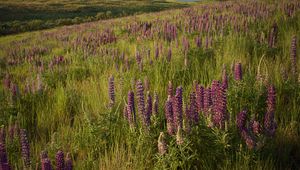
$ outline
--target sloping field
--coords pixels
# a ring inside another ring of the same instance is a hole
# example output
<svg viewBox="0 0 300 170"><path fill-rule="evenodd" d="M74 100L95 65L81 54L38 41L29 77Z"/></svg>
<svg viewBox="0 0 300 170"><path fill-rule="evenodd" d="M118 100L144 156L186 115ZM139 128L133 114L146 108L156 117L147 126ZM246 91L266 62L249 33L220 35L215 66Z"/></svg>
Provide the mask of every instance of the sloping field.
<svg viewBox="0 0 300 170"><path fill-rule="evenodd" d="M294 169L300 168L300 78L299 71L300 3L296 1L228 1L224 2L203 2L188 8L151 13L63 27L54 29L0 37L0 77L3 82L0 86L0 161L1 168L23 169L27 167L48 170L50 166L54 169L217 169Z"/></svg>

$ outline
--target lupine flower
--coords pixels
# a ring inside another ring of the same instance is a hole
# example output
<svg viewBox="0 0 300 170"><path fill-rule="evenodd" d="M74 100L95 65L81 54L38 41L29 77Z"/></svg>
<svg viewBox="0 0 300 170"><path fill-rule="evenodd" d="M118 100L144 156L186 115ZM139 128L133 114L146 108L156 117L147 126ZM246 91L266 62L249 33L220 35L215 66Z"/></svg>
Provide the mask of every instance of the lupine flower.
<svg viewBox="0 0 300 170"><path fill-rule="evenodd" d="M168 97L169 95L172 99L173 95L173 86L171 81L169 81L168 86L167 93L168 91Z"/></svg>
<svg viewBox="0 0 300 170"><path fill-rule="evenodd" d="M291 44L291 50L290 54L291 64L292 73L295 78L297 77L297 40L296 36L293 36Z"/></svg>
<svg viewBox="0 0 300 170"><path fill-rule="evenodd" d="M197 83L196 88L196 96L197 110L198 112L203 111L204 107L204 88L203 86L199 86Z"/></svg>
<svg viewBox="0 0 300 170"><path fill-rule="evenodd" d="M136 61L138 64L139 66L141 62L142 64L142 58L138 50L136 53Z"/></svg>
<svg viewBox="0 0 300 170"><path fill-rule="evenodd" d="M56 160L56 169L59 170L64 170L65 166L64 158L64 154L63 151L59 150L56 154L55 158Z"/></svg>
<svg viewBox="0 0 300 170"><path fill-rule="evenodd" d="M72 170L73 169L73 165L72 160L70 153L67 153L66 157L65 166L65 170Z"/></svg>
<svg viewBox="0 0 300 170"><path fill-rule="evenodd" d="M207 117L208 113L209 114L212 104L211 92L211 88L209 86L206 90L205 88L204 99L204 111Z"/></svg>
<svg viewBox="0 0 300 170"><path fill-rule="evenodd" d="M167 150L167 146L165 141L165 137L163 132L160 132L159 138L158 141L158 151L160 155L162 155L166 154Z"/></svg>
<svg viewBox="0 0 300 170"><path fill-rule="evenodd" d="M130 118L127 116L129 115L128 112L128 105L124 105L123 112L123 116L128 122Z"/></svg>
<svg viewBox="0 0 300 170"><path fill-rule="evenodd" d="M135 110L134 97L134 93L133 91L129 91L128 94L128 98L127 103L128 101L127 108L127 112L128 116L127 117L130 124L133 123L135 124L136 122L136 114Z"/></svg>
<svg viewBox="0 0 300 170"><path fill-rule="evenodd" d="M171 96L169 95L165 105L165 115L167 122L167 126L168 134L170 135L174 135L175 133L175 129L174 118L173 109Z"/></svg>
<svg viewBox="0 0 300 170"><path fill-rule="evenodd" d="M224 120L225 121L227 117L227 102L226 91L223 87L219 87L218 89L217 98L217 103L215 103L215 115L214 113L213 118L215 125L216 125L220 128L223 128L225 124Z"/></svg>
<svg viewBox="0 0 300 170"><path fill-rule="evenodd" d="M200 48L202 46L202 42L200 37L198 37L200 36L196 37L195 42L197 47Z"/></svg>
<svg viewBox="0 0 300 170"><path fill-rule="evenodd" d="M145 114L145 107L144 92L144 88L142 83L141 80L138 80L136 86L137 92L138 108L139 114L142 121L143 119L143 122L144 126L148 127L150 126L150 122L147 121Z"/></svg>
<svg viewBox="0 0 300 170"><path fill-rule="evenodd" d="M176 90L176 94L174 100L174 118L176 119L174 119L176 127L177 130L179 126L180 127L182 128L182 123L183 107L182 92L182 88L180 85Z"/></svg>
<svg viewBox="0 0 300 170"><path fill-rule="evenodd" d="M241 63L235 63L234 72L234 76L235 80L239 81L242 80L242 67Z"/></svg>
<svg viewBox="0 0 300 170"><path fill-rule="evenodd" d="M112 76L110 76L109 81L109 94L110 102L110 106L113 106L115 102L115 90L114 81L114 77Z"/></svg>
<svg viewBox="0 0 300 170"><path fill-rule="evenodd" d="M245 110L241 111L237 116L237 120L236 118L237 127L239 128L240 132L241 130L246 128L247 111Z"/></svg>
<svg viewBox="0 0 300 170"><path fill-rule="evenodd" d="M197 110L196 96L194 92L193 91L190 95L190 106L189 111L192 117L192 121L195 123L198 123L199 121L199 116Z"/></svg>
<svg viewBox="0 0 300 170"><path fill-rule="evenodd" d="M225 89L229 88L228 87L228 76L226 70L226 69L224 66L222 73L222 87Z"/></svg>
<svg viewBox="0 0 300 170"><path fill-rule="evenodd" d="M42 170L52 170L51 162L49 158L46 158L42 159L41 164L42 162Z"/></svg>
<svg viewBox="0 0 300 170"><path fill-rule="evenodd" d="M44 158L48 158L48 154L47 151L42 151L40 155L41 160L46 159Z"/></svg>
<svg viewBox="0 0 300 170"><path fill-rule="evenodd" d="M220 85L220 82L216 80L213 80L212 82L211 89L212 105L214 106L213 110L214 108L214 112L216 112L215 108L217 105L218 93Z"/></svg>
<svg viewBox="0 0 300 170"><path fill-rule="evenodd" d="M243 140L244 140L246 144L249 149L254 149L256 145L256 141L255 140L249 133L247 129L243 128L240 132L241 132L241 136Z"/></svg>
<svg viewBox="0 0 300 170"><path fill-rule="evenodd" d="M274 86L273 87L272 85L268 87L267 108L267 111L264 118L264 127L265 133L269 136L273 136L275 133L277 126L277 125L274 119L275 110L276 98L276 94Z"/></svg>
<svg viewBox="0 0 300 170"><path fill-rule="evenodd" d="M260 134L261 130L261 127L259 122L255 120L252 120L251 123L251 128L253 133L257 135Z"/></svg>
<svg viewBox="0 0 300 170"><path fill-rule="evenodd" d="M21 129L20 132L20 138L21 146L22 156L24 163L27 168L30 167L31 162L30 155L30 147L29 142L27 137L27 133L25 129Z"/></svg>
<svg viewBox="0 0 300 170"><path fill-rule="evenodd" d="M0 144L0 167L1 165L0 170L2 166L3 168L3 165L7 164L8 165L7 153L6 150L5 146L1 141Z"/></svg>
<svg viewBox="0 0 300 170"><path fill-rule="evenodd" d="M182 132L182 128L180 125L177 130L176 137L176 141L177 145L182 145L184 141L183 135Z"/></svg>
<svg viewBox="0 0 300 170"><path fill-rule="evenodd" d="M153 112L156 116L158 113L159 101L157 100L159 100L158 97L157 93L155 93L154 96L153 108Z"/></svg>
<svg viewBox="0 0 300 170"><path fill-rule="evenodd" d="M11 170L11 168L9 164L10 163L2 163L0 166L1 170Z"/></svg>
<svg viewBox="0 0 300 170"><path fill-rule="evenodd" d="M146 113L145 118L147 122L149 122L148 124L150 125L150 120L152 113L152 98L149 91L147 93L146 109Z"/></svg>

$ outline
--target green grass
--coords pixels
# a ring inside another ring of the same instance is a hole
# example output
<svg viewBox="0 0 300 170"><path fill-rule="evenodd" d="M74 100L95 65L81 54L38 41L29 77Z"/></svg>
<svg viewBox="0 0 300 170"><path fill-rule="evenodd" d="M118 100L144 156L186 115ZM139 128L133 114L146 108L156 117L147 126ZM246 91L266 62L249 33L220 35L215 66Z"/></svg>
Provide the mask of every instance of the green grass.
<svg viewBox="0 0 300 170"><path fill-rule="evenodd" d="M128 1L118 0L113 1L97 0L81 1L83 0L54 0L46 1L40 0L34 1L24 0L14 0L10 1L0 0L0 35L14 34L22 32L51 28L59 26L77 24L81 23L113 18L143 13L159 11L169 9L180 8L188 6L188 4L175 2L150 0L132 0Z"/></svg>
<svg viewBox="0 0 300 170"><path fill-rule="evenodd" d="M6 73L11 73L13 82L18 84L21 94L17 101L11 101L11 92L0 85L0 125L7 127L16 121L28 131L31 149L32 169L40 162L39 155L42 150L47 150L54 166L55 154L59 149L71 153L75 169L103 169L107 170L124 169L249 169L298 169L300 160L300 107L300 82L290 73L290 47L292 35L300 36L300 16L299 9L294 17L289 18L276 8L274 14L264 20L260 20L250 25L248 33L235 32L232 27L226 28L223 35L216 31L212 31L213 46L208 49L195 47L194 38L200 34L204 43L208 32L196 32L192 34L178 30L178 48L175 42L169 43L157 37L144 39L133 34L129 35L125 28L129 23L155 22L154 28L162 25L157 18L175 23L182 29L188 17L181 9L132 16L47 30L0 37L0 79L4 78ZM167 89L168 81L172 81L174 87L182 85L184 93L184 104L188 103L189 94L193 89L193 81L195 80L207 87L213 80L221 78L223 64L225 64L229 77L228 102L227 106L230 117L225 130L207 127L209 120L200 113L200 122L193 127L190 134L184 134L184 145L177 145L175 137L167 135L168 153L162 156L157 153L157 142L160 131L166 132L164 105L167 98ZM277 93L275 119L279 125L274 138L258 136L264 143L262 148L254 150L248 149L238 133L235 121L236 116L243 108L247 108L250 117L257 117L262 121L266 108L266 88L267 84L274 84ZM127 100L128 90L135 90L134 80L147 78L150 83L150 94L158 93L159 99L159 115L152 118L150 132L145 132L139 121L136 128L131 129L123 116L123 108ZM86 52L82 48L74 49L74 41L78 38L95 36L100 33L107 28L113 29L117 37L117 42L98 46ZM6 144L10 164L16 169L23 169L20 147L18 139L10 142L8 138ZM255 38L262 33L267 36L274 19L278 23L279 35L276 48L269 48L266 43L259 44ZM28 56L24 54L24 49L29 50L35 47L47 48L46 52L36 54L33 62L25 61L17 65L9 65L8 61L13 58L21 61ZM36 83L36 77L40 73L44 89L39 93L24 94L26 82ZM108 91L108 79L111 74L115 77L116 102L112 108L108 107L109 102ZM243 69L243 80L239 82L234 81L230 66L235 61L241 61ZM125 66L124 61L117 55L101 53L101 49L119 50L124 53L130 64L130 70L122 71ZM184 65L184 56L181 43L183 37L188 37L191 47L187 55L188 65ZM47 68L53 57L63 55L67 62L52 69ZM143 57L143 69L141 72L135 60L136 48L140 51ZM158 60L154 59L155 44L162 43L164 49ZM228 14L243 18L247 16L230 10L223 10L214 14ZM216 2L204 2L194 7L203 13L202 5L214 6ZM167 50L170 45L173 51L171 62L166 61ZM265 78L264 82L255 79L259 70ZM38 61L42 61L45 69L39 73ZM283 79L282 70L287 72L288 80ZM151 50L150 58L145 54L147 49ZM279 5L276 0L274 6ZM243 4L250 2L239 2ZM299 58L297 64L299 69Z"/></svg>

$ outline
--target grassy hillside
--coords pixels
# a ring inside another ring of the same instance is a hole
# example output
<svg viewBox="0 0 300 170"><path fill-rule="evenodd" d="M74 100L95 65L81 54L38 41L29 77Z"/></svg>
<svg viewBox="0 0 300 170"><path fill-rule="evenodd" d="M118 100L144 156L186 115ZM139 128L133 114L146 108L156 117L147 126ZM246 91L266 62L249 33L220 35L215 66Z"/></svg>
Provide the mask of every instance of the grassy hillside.
<svg viewBox="0 0 300 170"><path fill-rule="evenodd" d="M300 74L299 48L300 26L300 3L296 1L234 1L201 3L189 8L164 11L63 27L54 29L0 37L0 78L3 82L0 86L0 164L3 168L9 164L14 169L35 168L39 169L51 165L53 169L59 169L64 159L66 167L72 162L73 169L223 169L297 169L300 165Z"/></svg>
<svg viewBox="0 0 300 170"><path fill-rule="evenodd" d="M110 1L100 0L91 0L87 1L77 0L51 0L47 1L41 0L32 1L28 0L11 0L13 1L0 0L0 35L12 34L17 33L48 28L52 28L57 26L77 24L80 23L125 16L142 13L159 11L169 9L186 7L188 5L174 2L146 0L131 0L127 1L119 0Z"/></svg>

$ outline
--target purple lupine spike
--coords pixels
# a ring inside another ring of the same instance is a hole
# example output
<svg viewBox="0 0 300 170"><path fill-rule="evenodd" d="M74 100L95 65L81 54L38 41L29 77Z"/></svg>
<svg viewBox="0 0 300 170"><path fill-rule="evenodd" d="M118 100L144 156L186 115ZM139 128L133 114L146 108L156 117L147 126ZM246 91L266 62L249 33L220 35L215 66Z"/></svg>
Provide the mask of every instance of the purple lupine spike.
<svg viewBox="0 0 300 170"><path fill-rule="evenodd" d="M277 125L274 118L275 111L276 97L275 87L271 85L271 86L268 87L267 107L267 111L264 117L264 127L265 133L269 136L273 136L275 133L277 126Z"/></svg>
<svg viewBox="0 0 300 170"><path fill-rule="evenodd" d="M142 62L142 58L139 51L136 51L136 61L138 64L139 66Z"/></svg>
<svg viewBox="0 0 300 170"><path fill-rule="evenodd" d="M228 89L228 76L226 71L226 67L223 67L222 76L222 86L224 89Z"/></svg>
<svg viewBox="0 0 300 170"><path fill-rule="evenodd" d="M56 154L55 158L56 160L56 169L59 170L64 170L65 166L64 158L64 154L63 151L59 150Z"/></svg>
<svg viewBox="0 0 300 170"><path fill-rule="evenodd" d="M46 159L44 158L48 158L48 154L47 151L42 151L40 155L41 160Z"/></svg>
<svg viewBox="0 0 300 170"><path fill-rule="evenodd" d="M148 126L149 125L152 123L150 122L151 118L150 120L152 113L152 98L149 91L148 90L147 94L146 109L145 107L146 111L145 118L147 122Z"/></svg>
<svg viewBox="0 0 300 170"><path fill-rule="evenodd" d="M237 127L239 128L240 132L241 130L246 128L247 111L246 110L242 110L237 116L236 121Z"/></svg>
<svg viewBox="0 0 300 170"><path fill-rule="evenodd" d="M143 122L144 126L148 127L151 124L146 124L148 123L145 118L146 118L145 115L145 107L144 92L144 88L141 80L138 80L136 85L137 93L138 109L139 114L140 118Z"/></svg>
<svg viewBox="0 0 300 170"><path fill-rule="evenodd" d="M71 155L70 153L67 153L66 157L65 166L65 170L72 170L73 168L73 164L72 160Z"/></svg>
<svg viewBox="0 0 300 170"><path fill-rule="evenodd" d="M169 95L167 100L165 104L165 115L167 122L167 130L169 135L174 135L175 133L174 118L173 109L171 96Z"/></svg>
<svg viewBox="0 0 300 170"><path fill-rule="evenodd" d="M0 142L0 166L2 166L4 164L8 163L7 154L6 149L4 143Z"/></svg>
<svg viewBox="0 0 300 170"><path fill-rule="evenodd" d="M255 139L251 136L246 128L242 128L240 131L242 139L244 140L246 144L249 149L254 149L256 147L256 143Z"/></svg>
<svg viewBox="0 0 300 170"><path fill-rule="evenodd" d="M220 128L224 128L225 123L224 121L226 120L227 116L227 102L226 91L223 87L219 87L217 93L217 98L214 108L215 106L215 112L213 116L213 120L215 125L216 125Z"/></svg>
<svg viewBox="0 0 300 170"><path fill-rule="evenodd" d="M175 118L174 120L176 128L177 130L179 127L182 128L182 125L183 121L182 123L183 107L183 103L182 96L183 90L181 86L180 86L176 88L176 94L174 100L174 118Z"/></svg>
<svg viewBox="0 0 300 170"><path fill-rule="evenodd" d="M291 66L293 77L297 78L297 40L296 36L293 36L291 43L291 50L290 54Z"/></svg>
<svg viewBox="0 0 300 170"><path fill-rule="evenodd" d="M211 87L211 91L212 103L214 108L213 109L217 109L215 108L217 105L218 93L220 86L220 82L216 80L213 80L212 83ZM215 113L216 110L214 110Z"/></svg>
<svg viewBox="0 0 300 170"><path fill-rule="evenodd" d="M235 63L234 70L234 79L238 81L242 80L242 66L240 62L239 63Z"/></svg>
<svg viewBox="0 0 300 170"><path fill-rule="evenodd" d="M169 81L168 86L167 93L168 91L168 97L169 95L172 99L173 95L173 86L171 81Z"/></svg>
<svg viewBox="0 0 300 170"><path fill-rule="evenodd" d="M130 117L129 119L128 114L129 116L128 109L128 105L124 105L123 112L123 117L129 122Z"/></svg>
<svg viewBox="0 0 300 170"><path fill-rule="evenodd" d="M190 95L190 106L189 111L192 117L193 124L194 123L198 123L199 121L199 116L197 110L196 97L195 92L192 92Z"/></svg>
<svg viewBox="0 0 300 170"><path fill-rule="evenodd" d="M45 158L41 160L41 162L42 170L52 170L51 162L49 158Z"/></svg>
<svg viewBox="0 0 300 170"><path fill-rule="evenodd" d="M198 35L195 40L196 45L199 49L202 45L202 42L200 37Z"/></svg>
<svg viewBox="0 0 300 170"><path fill-rule="evenodd" d="M27 135L27 133L25 129L21 129L20 132L20 136L21 148L22 156L24 163L24 164L27 168L30 167L31 163L30 154L30 147Z"/></svg>
<svg viewBox="0 0 300 170"><path fill-rule="evenodd" d="M110 104L109 102L110 106L113 106L115 102L115 90L114 81L114 77L111 75L109 79L109 94Z"/></svg>
<svg viewBox="0 0 300 170"><path fill-rule="evenodd" d="M9 164L10 163L3 163L0 165L0 169L3 170L11 170L11 168Z"/></svg>
<svg viewBox="0 0 300 170"><path fill-rule="evenodd" d="M204 99L204 112L206 116L211 112L212 101L211 94L211 89L209 86L206 90L205 88Z"/></svg>
<svg viewBox="0 0 300 170"><path fill-rule="evenodd" d="M173 48L169 47L167 55L167 61L170 62L172 57L172 49Z"/></svg>
<svg viewBox="0 0 300 170"><path fill-rule="evenodd" d="M204 107L204 87L197 84L196 87L196 96L197 110L198 112L203 111Z"/></svg>
<svg viewBox="0 0 300 170"><path fill-rule="evenodd" d="M159 101L158 96L156 92L154 95L153 109L153 113L156 115L158 115L158 113Z"/></svg>
<svg viewBox="0 0 300 170"><path fill-rule="evenodd" d="M136 115L135 108L134 97L134 93L133 91L129 91L128 94L128 98L127 111L128 117L127 117L130 124L134 123L135 125L136 123Z"/></svg>

